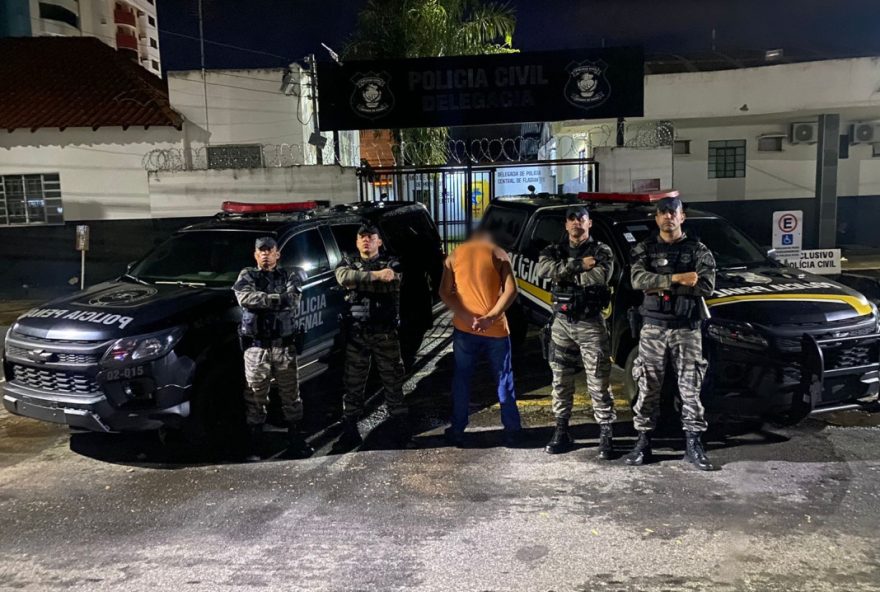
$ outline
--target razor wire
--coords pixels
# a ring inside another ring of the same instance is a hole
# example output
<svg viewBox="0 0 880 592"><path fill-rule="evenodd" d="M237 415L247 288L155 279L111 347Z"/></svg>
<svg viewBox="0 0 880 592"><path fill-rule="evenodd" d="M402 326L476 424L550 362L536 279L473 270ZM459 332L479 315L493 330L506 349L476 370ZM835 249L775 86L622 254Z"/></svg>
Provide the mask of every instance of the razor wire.
<svg viewBox="0 0 880 592"><path fill-rule="evenodd" d="M489 137L466 139L450 138L441 142L424 141L402 142L365 142L362 135L359 142L341 142L338 154L331 137L322 150L323 163L344 166L358 166L362 164L361 155L378 154L390 155L390 162L379 162L377 166L395 166L431 164L461 165L526 162L532 160L559 160L592 157L594 148L617 146L617 125L601 123L582 132L554 135L545 140L535 136ZM143 167L150 172L218 169L275 168L316 164L316 147L310 144L284 143L280 144L236 144L182 148L167 148L151 150L143 158ZM627 123L624 129L624 147L646 149L672 146L675 136L674 125L669 121Z"/></svg>

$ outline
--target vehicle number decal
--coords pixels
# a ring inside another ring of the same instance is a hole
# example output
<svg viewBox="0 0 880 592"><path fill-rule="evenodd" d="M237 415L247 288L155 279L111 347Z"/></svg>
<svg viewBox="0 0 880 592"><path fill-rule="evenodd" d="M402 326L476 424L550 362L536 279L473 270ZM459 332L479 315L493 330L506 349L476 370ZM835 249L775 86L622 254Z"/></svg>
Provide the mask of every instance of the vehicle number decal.
<svg viewBox="0 0 880 592"><path fill-rule="evenodd" d="M105 374L105 379L109 381L124 379L129 379L139 377L145 375L145 368L142 366L133 366L135 367L130 367L108 370Z"/></svg>
<svg viewBox="0 0 880 592"><path fill-rule="evenodd" d="M635 239L634 235L629 232L624 232L624 237L628 242L632 243L636 242L636 237Z"/></svg>

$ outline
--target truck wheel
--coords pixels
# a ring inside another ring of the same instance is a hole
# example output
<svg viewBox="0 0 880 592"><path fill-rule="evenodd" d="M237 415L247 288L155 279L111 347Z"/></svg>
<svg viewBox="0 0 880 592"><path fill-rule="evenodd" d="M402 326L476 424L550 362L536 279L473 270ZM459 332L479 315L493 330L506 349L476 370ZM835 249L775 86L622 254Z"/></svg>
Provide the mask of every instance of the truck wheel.
<svg viewBox="0 0 880 592"><path fill-rule="evenodd" d="M183 427L183 434L186 442L200 453L213 457L225 457L239 450L245 434L244 405L242 394L244 386L244 379L240 360L228 359L225 364L219 360L208 364L198 372L191 401L191 412Z"/></svg>
<svg viewBox="0 0 880 592"><path fill-rule="evenodd" d="M509 326L511 343L513 347L521 347L525 342L528 330L528 322L522 307L519 303L514 303L506 312L507 321Z"/></svg>

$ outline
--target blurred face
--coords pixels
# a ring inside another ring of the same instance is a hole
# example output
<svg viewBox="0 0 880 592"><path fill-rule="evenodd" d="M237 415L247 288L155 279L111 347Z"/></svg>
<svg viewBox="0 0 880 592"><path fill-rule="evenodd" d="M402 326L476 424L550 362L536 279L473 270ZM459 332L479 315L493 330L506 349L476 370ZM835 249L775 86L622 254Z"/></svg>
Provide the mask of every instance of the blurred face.
<svg viewBox="0 0 880 592"><path fill-rule="evenodd" d="M257 265L261 270L271 270L276 267L280 253L276 246L270 249L259 249L255 250L254 254Z"/></svg>
<svg viewBox="0 0 880 592"><path fill-rule="evenodd" d="M358 250L362 258L367 259L373 258L377 255L382 244L382 241L377 234L358 234L356 242Z"/></svg>
<svg viewBox="0 0 880 592"><path fill-rule="evenodd" d="M565 228L571 242L579 242L588 238L592 222L588 215L578 218L573 215L567 219Z"/></svg>
<svg viewBox="0 0 880 592"><path fill-rule="evenodd" d="M676 210L666 210L655 213L655 220L659 229L663 232L675 234L680 229L682 224L685 220L686 216L681 208L677 208Z"/></svg>

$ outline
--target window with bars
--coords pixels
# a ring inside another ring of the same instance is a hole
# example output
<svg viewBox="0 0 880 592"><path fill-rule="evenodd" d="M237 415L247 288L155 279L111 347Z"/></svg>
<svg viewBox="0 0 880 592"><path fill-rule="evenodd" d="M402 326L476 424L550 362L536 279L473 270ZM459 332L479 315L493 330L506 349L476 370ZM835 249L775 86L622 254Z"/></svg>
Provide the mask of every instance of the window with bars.
<svg viewBox="0 0 880 592"><path fill-rule="evenodd" d="M8 175L0 176L0 226L50 224L64 224L60 185L60 176L56 174Z"/></svg>
<svg viewBox="0 0 880 592"><path fill-rule="evenodd" d="M243 144L231 145L218 145L206 147L208 166L209 169L232 169L261 168L263 165L262 152L262 145L258 144Z"/></svg>
<svg viewBox="0 0 880 592"><path fill-rule="evenodd" d="M708 178L736 178L745 176L745 160L746 140L726 140L724 141L709 141L708 150Z"/></svg>

